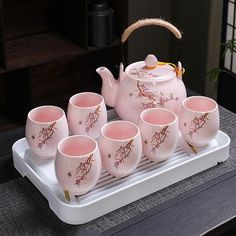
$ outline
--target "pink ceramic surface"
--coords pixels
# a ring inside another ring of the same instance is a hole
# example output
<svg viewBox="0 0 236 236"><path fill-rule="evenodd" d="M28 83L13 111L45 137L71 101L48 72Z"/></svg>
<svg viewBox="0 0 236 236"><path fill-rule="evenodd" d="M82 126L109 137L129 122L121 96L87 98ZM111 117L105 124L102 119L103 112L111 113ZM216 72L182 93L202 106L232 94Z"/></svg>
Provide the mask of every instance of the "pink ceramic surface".
<svg viewBox="0 0 236 236"><path fill-rule="evenodd" d="M131 121L137 124L142 111L148 108L153 108L157 107L162 108L168 108L178 114L183 99L186 98L186 90L182 80L182 69L181 62L176 68L167 63L156 62L153 58L146 58L146 60L134 63L130 65L123 72L123 66L121 63L119 80L115 80L109 70L105 67L101 67L96 70L101 76L103 80L102 93L106 104L112 107L114 107L120 118L122 119ZM149 57L153 57L153 55L149 55ZM152 65L151 69L148 65Z"/></svg>
<svg viewBox="0 0 236 236"><path fill-rule="evenodd" d="M185 140L190 144L194 146L203 146L209 143L209 141L213 139L216 135L219 129L219 114L218 107L217 103L213 100L207 97L201 96L193 96L185 99L183 102L181 110L179 117L179 127L182 135Z"/></svg>
<svg viewBox="0 0 236 236"><path fill-rule="evenodd" d="M32 109L28 114L26 124L25 133L28 144L32 151L39 156L46 159L55 157L57 149L57 145L59 141L68 136L68 126L66 118L64 111L60 108L55 106L43 106Z"/></svg>
<svg viewBox="0 0 236 236"><path fill-rule="evenodd" d="M117 81L106 67L100 67L96 70L101 76L103 81L102 94L107 105L114 107L120 118L124 120L128 120L137 124L142 111L148 108L167 108L178 114L182 101L186 96L186 90L182 80L182 75L184 71L180 62L176 65L166 62L159 62L154 54L149 54L144 61L135 62L128 66L124 71L123 65L121 62L120 69L119 78ZM182 35L178 28L163 19L154 18L139 20L126 28L121 37L121 45L123 45L132 33L137 29L152 25L165 28L171 32L177 39L181 39ZM125 47L121 47L122 50Z"/></svg>
<svg viewBox="0 0 236 236"><path fill-rule="evenodd" d="M164 160L168 158L173 152L175 150L178 138L178 120L176 115L171 111L167 109L157 108L149 108L141 113L140 118L138 125L141 133L143 145L143 154L150 160L159 162Z"/></svg>
<svg viewBox="0 0 236 236"><path fill-rule="evenodd" d="M102 163L103 167L112 175L118 177L122 177L130 174L138 165L142 156L142 145L140 133L139 128L134 124L128 121L115 121L108 123L102 128L100 137L99 138L99 148L101 153Z"/></svg>
<svg viewBox="0 0 236 236"><path fill-rule="evenodd" d="M69 128L72 134L88 135L94 138L98 138L100 131L102 127L107 121L107 113L106 108L103 97L98 94L90 92L80 93L75 95L70 98L68 106L67 115L68 120Z"/></svg>
<svg viewBox="0 0 236 236"><path fill-rule="evenodd" d="M74 195L80 195L84 194L93 188L97 182L100 176L101 170L101 159L100 154L97 143L94 139L88 136L80 135L73 135L62 140L58 145L58 149L55 162L55 172L59 183L63 189Z"/></svg>

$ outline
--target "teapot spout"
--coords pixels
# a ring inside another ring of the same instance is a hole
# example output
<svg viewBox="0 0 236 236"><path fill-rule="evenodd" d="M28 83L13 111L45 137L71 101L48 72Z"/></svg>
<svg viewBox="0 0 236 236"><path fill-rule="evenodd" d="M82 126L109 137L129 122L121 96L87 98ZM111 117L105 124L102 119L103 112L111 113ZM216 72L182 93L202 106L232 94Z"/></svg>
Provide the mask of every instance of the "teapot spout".
<svg viewBox="0 0 236 236"><path fill-rule="evenodd" d="M103 81L101 92L102 95L105 101L105 102L108 106L115 107L116 101L116 96L118 88L118 82L113 76L111 72L105 67L100 67L96 69L96 71L101 77Z"/></svg>

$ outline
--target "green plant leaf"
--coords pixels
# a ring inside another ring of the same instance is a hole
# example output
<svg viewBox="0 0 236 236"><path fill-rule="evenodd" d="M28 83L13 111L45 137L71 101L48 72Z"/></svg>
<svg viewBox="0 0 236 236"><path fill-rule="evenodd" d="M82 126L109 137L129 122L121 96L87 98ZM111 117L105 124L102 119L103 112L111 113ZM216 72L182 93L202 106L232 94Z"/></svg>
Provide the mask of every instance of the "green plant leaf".
<svg viewBox="0 0 236 236"><path fill-rule="evenodd" d="M217 68L215 68L211 70L207 73L207 75L211 81L212 80L216 82L217 81L218 81L220 74L221 73L225 73L230 75L232 74L228 71L223 69Z"/></svg>
<svg viewBox="0 0 236 236"><path fill-rule="evenodd" d="M225 42L221 43L221 55L222 59L224 59L227 52L228 51L230 51L231 55L232 53L236 53L236 39L232 39ZM230 74L230 72L224 69L219 68L215 68L211 70L207 73L207 75L211 81L212 80L216 82L218 80L221 72L225 73Z"/></svg>
<svg viewBox="0 0 236 236"><path fill-rule="evenodd" d="M233 52L236 52L236 39L231 39L233 40L229 40L223 43L221 43L221 54L222 58L224 58L226 53L227 53L228 49L232 55Z"/></svg>
<svg viewBox="0 0 236 236"><path fill-rule="evenodd" d="M207 73L207 77L208 76L210 80L212 80L216 82L218 80L221 70L220 68L215 68L211 70Z"/></svg>

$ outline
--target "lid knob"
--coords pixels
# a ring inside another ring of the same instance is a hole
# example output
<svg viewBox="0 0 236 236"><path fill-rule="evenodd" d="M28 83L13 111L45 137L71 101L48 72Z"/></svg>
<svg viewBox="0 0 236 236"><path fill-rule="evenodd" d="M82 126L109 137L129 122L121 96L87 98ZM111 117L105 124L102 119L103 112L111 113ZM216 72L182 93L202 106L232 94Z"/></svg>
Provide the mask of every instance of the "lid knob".
<svg viewBox="0 0 236 236"><path fill-rule="evenodd" d="M146 57L145 61L146 67L149 69L154 69L157 65L158 61L156 57L154 56L156 55L150 54Z"/></svg>

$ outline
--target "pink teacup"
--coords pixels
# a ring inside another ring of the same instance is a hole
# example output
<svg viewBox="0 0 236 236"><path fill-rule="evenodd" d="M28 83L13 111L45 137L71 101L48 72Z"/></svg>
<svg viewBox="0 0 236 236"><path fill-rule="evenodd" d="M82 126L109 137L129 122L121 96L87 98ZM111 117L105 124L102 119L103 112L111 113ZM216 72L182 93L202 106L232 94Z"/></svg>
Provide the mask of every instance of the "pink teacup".
<svg viewBox="0 0 236 236"><path fill-rule="evenodd" d="M103 126L99 139L99 148L101 153L102 163L103 167L112 175L118 177L123 177L129 175L138 165L142 156L142 145L140 133L138 126L128 121L123 121L119 120L121 121L116 121L110 122Z"/></svg>
<svg viewBox="0 0 236 236"><path fill-rule="evenodd" d="M143 154L150 160L158 162L166 160L173 152L175 150L178 138L178 120L176 115L171 111L167 109L159 108L150 108L145 110L141 113L140 118L138 125L141 133L143 145Z"/></svg>
<svg viewBox="0 0 236 236"><path fill-rule="evenodd" d="M203 146L209 143L216 135L219 129L219 115L218 106L216 102L212 99L204 96L193 96L185 99L183 101L179 118L179 125L180 131L184 139L190 144L194 146Z"/></svg>
<svg viewBox="0 0 236 236"><path fill-rule="evenodd" d="M26 124L25 133L28 144L32 151L39 156L43 158L47 159L55 157L57 149L57 144L64 138L68 136L68 126L66 118L64 111L60 108L55 106L51 106L42 106L32 109L28 114Z"/></svg>
<svg viewBox="0 0 236 236"><path fill-rule="evenodd" d="M68 120L69 128L72 134L88 135L94 138L98 138L102 127L107 121L107 113L106 108L103 97L101 95L91 92L80 93L75 95L70 98L68 106L67 115Z"/></svg>
<svg viewBox="0 0 236 236"><path fill-rule="evenodd" d="M86 193L94 187L98 180L100 176L101 170L101 161L100 154L97 143L94 139L88 136L80 135L73 135L62 140L58 145L58 149L55 162L55 172L59 183L63 189L74 195L81 195Z"/></svg>

